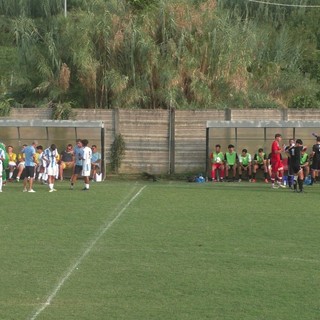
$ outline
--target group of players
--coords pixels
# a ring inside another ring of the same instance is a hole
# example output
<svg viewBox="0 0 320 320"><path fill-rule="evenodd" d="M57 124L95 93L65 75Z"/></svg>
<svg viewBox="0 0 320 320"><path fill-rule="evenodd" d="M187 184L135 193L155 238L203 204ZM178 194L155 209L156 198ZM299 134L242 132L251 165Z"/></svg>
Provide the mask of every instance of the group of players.
<svg viewBox="0 0 320 320"><path fill-rule="evenodd" d="M234 146L230 144L226 153L221 152L221 147L218 143L210 156L211 160L211 175L212 181L224 181L225 176L229 180L229 171L232 171L232 181L236 181L236 175L238 170L238 181L242 181L242 174L246 172L250 182L256 182L256 174L259 169L263 171L264 177L264 181L268 184L270 178L272 184L272 188L287 187L283 182L284 170L285 169L281 153L285 152L287 159L288 175L285 181L288 186L297 192L303 192L303 188L305 177L309 175L309 161L312 160L311 169L311 179L310 184L313 184L316 178L316 175L320 169L320 137L316 136L316 144L313 145L312 152L308 155L301 139L294 140L292 139L289 140L289 145L281 145L282 138L281 134L277 133L271 147L271 151L268 156L261 147L252 159L246 148L244 148L239 156L234 149Z"/></svg>
<svg viewBox="0 0 320 320"><path fill-rule="evenodd" d="M57 191L54 187L55 179L58 175L59 165L58 166L59 154L56 145L52 144L44 150L38 146L38 141L33 141L31 145L24 145L21 151L24 156L24 173L25 177L23 183L23 192L36 192L33 188L33 182L35 178L37 169L38 178L39 177L45 178L49 187L49 192ZM73 189L76 181L79 175L82 175L84 179L84 186L83 190L85 191L89 190L90 182L91 167L92 151L88 144L89 143L87 139L78 139L74 148L73 149L73 156L74 160L73 173L70 182L70 189ZM1 143L0 148L0 192L2 192L3 180L6 158L5 146Z"/></svg>

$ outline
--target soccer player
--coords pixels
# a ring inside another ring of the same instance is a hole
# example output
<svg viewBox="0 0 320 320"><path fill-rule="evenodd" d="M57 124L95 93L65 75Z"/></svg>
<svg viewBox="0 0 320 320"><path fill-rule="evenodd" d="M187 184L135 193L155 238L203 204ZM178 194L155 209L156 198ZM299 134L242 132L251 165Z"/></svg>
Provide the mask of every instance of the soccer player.
<svg viewBox="0 0 320 320"><path fill-rule="evenodd" d="M287 161L288 167L288 187L291 189L294 181L294 174L293 169L291 163L291 159L293 151L294 153L295 140L293 139L289 139L289 145L285 147L285 152L287 155L288 163Z"/></svg>
<svg viewBox="0 0 320 320"><path fill-rule="evenodd" d="M63 171L70 168L70 169L74 167L73 154L73 148L72 144L68 144L65 150L61 152L60 163L59 172L60 180L63 181Z"/></svg>
<svg viewBox="0 0 320 320"><path fill-rule="evenodd" d="M294 188L294 191L298 192L303 192L303 186L304 178L303 169L302 169L300 164L301 158L301 152L303 149L303 143L301 139L297 139L294 146L289 146L288 150L290 157L290 162L293 174L294 174L294 180L293 184ZM297 182L298 180L299 191L297 189Z"/></svg>
<svg viewBox="0 0 320 320"><path fill-rule="evenodd" d="M91 150L92 148L92 152L91 167L92 171L91 172L92 180L95 181L97 173L98 172L100 172L101 166L101 156L100 152L97 151L97 147L96 145L92 145Z"/></svg>
<svg viewBox="0 0 320 320"><path fill-rule="evenodd" d="M283 166L281 158L281 153L283 149L284 148L280 147L280 143L282 140L282 135L278 133L276 134L275 135L275 139L272 144L271 149L271 157L270 161L271 167L271 176L272 188L286 187L282 185ZM276 185L274 181L278 180Z"/></svg>
<svg viewBox="0 0 320 320"><path fill-rule="evenodd" d="M307 147L305 147L301 150L301 154L300 165L303 170L304 174L304 177L306 177L308 176L310 172L309 163L309 156L307 152L306 153Z"/></svg>
<svg viewBox="0 0 320 320"><path fill-rule="evenodd" d="M251 156L248 152L247 149L243 149L239 157L239 182L243 181L242 180L242 173L243 171L247 172L248 177L250 182L251 182L252 176L252 160Z"/></svg>
<svg viewBox="0 0 320 320"><path fill-rule="evenodd" d="M235 180L237 169L238 156L236 152L234 150L234 145L230 144L228 146L228 150L225 154L226 172L226 176L227 178L229 174L229 170L232 170L233 176L232 181L236 181Z"/></svg>
<svg viewBox="0 0 320 320"><path fill-rule="evenodd" d="M49 192L53 192L57 190L55 189L54 188L54 184L55 178L57 174L58 168L57 163L59 156L57 149L55 144L52 144L49 148L45 149L42 155L42 159L46 164L46 169L45 169L48 176L48 180Z"/></svg>
<svg viewBox="0 0 320 320"><path fill-rule="evenodd" d="M312 158L311 172L312 172L311 182L311 186L316 180L316 174L320 169L320 136L317 136L316 140L316 144L313 145L312 152L310 155L310 158Z"/></svg>
<svg viewBox="0 0 320 320"><path fill-rule="evenodd" d="M47 184L47 174L45 169L46 167L46 162L43 158L43 148L40 144L40 146L37 146L36 149L38 156L38 164L37 168L38 174L38 181L41 182L43 183L41 184Z"/></svg>
<svg viewBox="0 0 320 320"><path fill-rule="evenodd" d="M77 180L79 174L81 174L82 170L83 149L82 141L81 139L77 139L76 141L76 145L73 149L73 157L74 167L72 176L70 180L71 182L70 189L73 190L74 188L74 184Z"/></svg>
<svg viewBox="0 0 320 320"><path fill-rule="evenodd" d="M21 151L22 152L18 154L18 167L17 165L18 172L16 177L16 181L19 182L20 180L20 178L25 168L25 155L24 151L27 146L25 143L22 147Z"/></svg>
<svg viewBox="0 0 320 320"><path fill-rule="evenodd" d="M268 183L268 173L267 160L267 156L265 152L264 154L263 148L259 148L257 153L254 155L253 164L253 177L252 182L256 182L256 173L258 169L263 170L264 175L264 179L265 183Z"/></svg>
<svg viewBox="0 0 320 320"><path fill-rule="evenodd" d="M224 155L222 151L221 153L221 146L222 145L219 144L215 145L215 151L211 153L210 158L212 163L211 176L213 182L218 180L217 174L217 170L219 171L219 175L220 181L223 181L224 177L224 169L225 171L224 162Z"/></svg>
<svg viewBox="0 0 320 320"><path fill-rule="evenodd" d="M2 172L2 184L5 185L6 183L6 172L5 170L8 166L9 161L9 157L6 151L6 147L4 143L0 142L0 149L3 150L4 154L4 160L2 162L3 171Z"/></svg>
<svg viewBox="0 0 320 320"><path fill-rule="evenodd" d="M36 154L36 149L35 149L38 143L37 141L33 141L33 142L30 146L25 147L23 151L25 156L25 170L24 187L23 192L35 192L33 189L33 182L35 174L35 170L36 162L35 164ZM29 190L27 190L27 186L29 182Z"/></svg>
<svg viewBox="0 0 320 320"><path fill-rule="evenodd" d="M17 163L16 164L17 158L17 154L13 152L13 146L9 145L7 148L9 159L9 164L8 162L9 168L9 181L12 181L13 174L15 169L16 169Z"/></svg>
<svg viewBox="0 0 320 320"><path fill-rule="evenodd" d="M91 169L91 165L92 151L90 147L88 147L89 140L85 139L81 141L82 143L83 148L82 163L82 175L84 178L85 187L82 189L85 191L89 190L89 184Z"/></svg>
<svg viewBox="0 0 320 320"><path fill-rule="evenodd" d="M4 168L4 164L3 166L6 157L5 152L4 150L0 148L0 192L2 192L3 180L2 176L3 174Z"/></svg>

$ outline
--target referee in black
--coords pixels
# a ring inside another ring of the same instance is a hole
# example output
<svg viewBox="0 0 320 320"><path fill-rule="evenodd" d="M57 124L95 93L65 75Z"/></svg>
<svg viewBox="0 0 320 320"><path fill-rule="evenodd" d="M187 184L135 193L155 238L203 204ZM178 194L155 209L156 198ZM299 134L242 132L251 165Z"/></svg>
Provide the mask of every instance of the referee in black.
<svg viewBox="0 0 320 320"><path fill-rule="evenodd" d="M295 192L303 192L304 175L303 170L300 165L301 152L303 148L303 143L301 139L297 139L294 146L289 146L288 150L290 154L290 164L292 172L294 175L294 180L293 184L294 190ZM297 189L297 184L299 187L299 191Z"/></svg>

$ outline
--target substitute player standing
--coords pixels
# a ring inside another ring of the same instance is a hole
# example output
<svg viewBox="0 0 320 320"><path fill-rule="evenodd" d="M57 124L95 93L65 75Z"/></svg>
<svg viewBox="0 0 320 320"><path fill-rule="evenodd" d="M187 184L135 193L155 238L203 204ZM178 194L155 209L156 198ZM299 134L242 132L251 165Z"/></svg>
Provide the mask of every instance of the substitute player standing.
<svg viewBox="0 0 320 320"><path fill-rule="evenodd" d="M76 141L76 145L73 149L73 159L74 165L73 172L72 176L70 180L71 182L70 189L73 190L74 186L74 184L77 180L79 174L81 174L82 170L83 148L81 139L77 139Z"/></svg>
<svg viewBox="0 0 320 320"><path fill-rule="evenodd" d="M91 165L92 151L90 147L88 147L89 140L85 139L81 141L83 146L82 165L82 175L84 178L85 187L82 189L85 191L89 190L89 184L91 169Z"/></svg>
<svg viewBox="0 0 320 320"><path fill-rule="evenodd" d="M271 167L271 176L272 188L276 188L283 187L282 182L283 166L281 158L281 152L284 150L280 147L280 143L282 139L282 138L281 134L277 133L276 135L275 133L275 139L272 144L271 151L271 157L270 161ZM276 178L278 181L277 186L275 183Z"/></svg>
<svg viewBox="0 0 320 320"><path fill-rule="evenodd" d="M59 157L59 155L55 144L52 144L49 148L45 149L42 155L42 160L46 163L45 170L48 177L48 180L49 192L53 192L58 190L54 189L54 184L55 178L58 172L58 168L57 164Z"/></svg>
<svg viewBox="0 0 320 320"><path fill-rule="evenodd" d="M35 173L35 169L36 163L35 158L36 160L36 149L35 149L38 143L37 141L33 141L32 145L28 146L26 146L23 150L25 157L25 170L24 187L23 192L35 192L33 189L33 184ZM29 182L29 190L27 190L27 185Z"/></svg>

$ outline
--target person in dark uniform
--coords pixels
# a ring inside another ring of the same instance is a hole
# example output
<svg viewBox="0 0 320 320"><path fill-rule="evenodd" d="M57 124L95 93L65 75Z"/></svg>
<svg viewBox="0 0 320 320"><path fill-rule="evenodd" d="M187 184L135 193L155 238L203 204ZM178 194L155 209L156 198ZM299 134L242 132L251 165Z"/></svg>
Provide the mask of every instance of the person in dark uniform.
<svg viewBox="0 0 320 320"><path fill-rule="evenodd" d="M315 182L316 178L316 174L320 169L320 136L317 136L316 139L316 144L313 145L311 155L310 153L310 158L312 158L311 173L312 171L311 184L311 185Z"/></svg>
<svg viewBox="0 0 320 320"><path fill-rule="evenodd" d="M285 153L287 154L288 160L287 164L288 166L288 187L291 188L294 182L294 174L292 169L291 160L292 153L294 152L295 141L294 139L290 139L289 141L289 145L285 147Z"/></svg>
<svg viewBox="0 0 320 320"><path fill-rule="evenodd" d="M295 145L289 147L288 149L288 153L290 157L290 165L292 172L294 175L294 181L293 183L294 191L298 192L303 192L303 188L304 176L303 170L301 167L300 162L301 156L301 152L303 148L303 143L301 139L297 139ZM297 183L299 187L299 191L297 189Z"/></svg>

